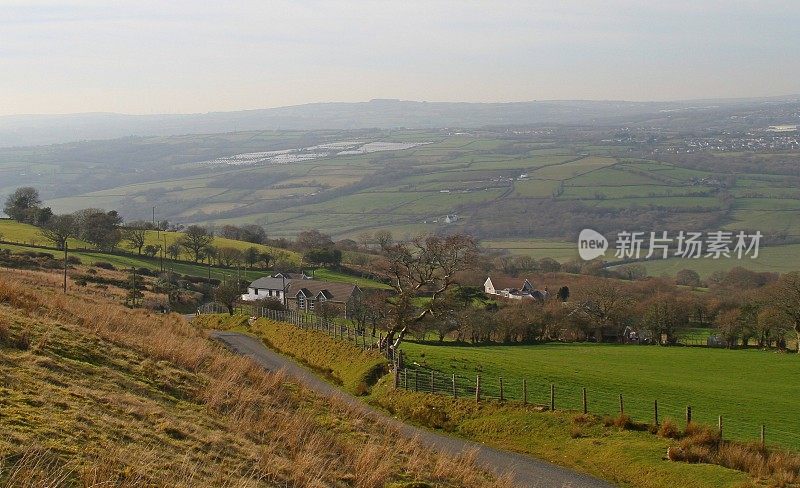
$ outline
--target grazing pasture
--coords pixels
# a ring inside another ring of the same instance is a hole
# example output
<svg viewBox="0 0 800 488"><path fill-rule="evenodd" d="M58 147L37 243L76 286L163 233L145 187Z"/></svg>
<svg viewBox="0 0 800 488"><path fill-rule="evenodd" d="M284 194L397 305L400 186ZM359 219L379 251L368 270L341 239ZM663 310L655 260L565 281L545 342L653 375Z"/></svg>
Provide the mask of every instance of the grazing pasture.
<svg viewBox="0 0 800 488"><path fill-rule="evenodd" d="M498 395L499 376L503 377L506 398L522 398L522 378L527 378L530 401L549 405L550 384L556 384L556 409L582 409L581 388L587 388L589 412L615 414L619 412L619 394L623 395L624 409L634 420L649 421L653 419L653 402L658 399L660 417L683 422L686 406L692 406L693 419L699 422L716 425L720 414L723 418L725 435L732 438L757 440L761 424L766 425L767 441L796 449L800 447L800 419L795 414L797 397L800 393L800 372L798 355L754 350L733 350L692 347L671 347L574 343L566 344L468 346L449 343L441 345L406 342L402 346L408 363L418 363L449 375L454 373L473 384L478 374L482 376L482 387L487 395Z"/></svg>

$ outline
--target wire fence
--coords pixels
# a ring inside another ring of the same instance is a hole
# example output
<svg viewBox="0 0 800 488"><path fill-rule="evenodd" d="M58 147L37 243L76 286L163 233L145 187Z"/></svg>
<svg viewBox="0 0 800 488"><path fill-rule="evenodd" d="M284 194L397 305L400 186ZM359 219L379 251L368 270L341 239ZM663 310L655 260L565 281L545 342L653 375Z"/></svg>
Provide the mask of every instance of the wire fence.
<svg viewBox="0 0 800 488"><path fill-rule="evenodd" d="M653 398L649 399L591 386L581 387L554 384L542 379L531 379L507 377L494 377L477 374L471 377L457 374L452 374L414 365L403 365L397 372L395 383L396 387L410 391L447 396L454 398L470 398L478 402L485 401L511 402L536 406L544 410L560 410L604 416L628 415L635 422L658 425L669 419L679 424L695 422L720 428L726 438L744 441L764 442L787 448L797 449L800 445L796 434L785 426L795 424L790 412L783 418L771 417L770 421L761 423L754 419L745 419L722 415L708 410L699 410L690 404L680 405Z"/></svg>

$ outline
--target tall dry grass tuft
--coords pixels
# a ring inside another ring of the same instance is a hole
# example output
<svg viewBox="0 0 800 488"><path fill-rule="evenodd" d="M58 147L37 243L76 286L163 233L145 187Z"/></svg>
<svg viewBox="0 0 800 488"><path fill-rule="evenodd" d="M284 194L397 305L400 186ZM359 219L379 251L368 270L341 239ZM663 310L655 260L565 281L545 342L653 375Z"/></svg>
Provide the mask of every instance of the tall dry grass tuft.
<svg viewBox="0 0 800 488"><path fill-rule="evenodd" d="M54 453L38 446L29 446L21 452L15 460L0 460L0 479L4 480L6 488L36 488L46 486L61 486L66 484L71 477L74 469L69 467Z"/></svg>
<svg viewBox="0 0 800 488"><path fill-rule="evenodd" d="M233 355L207 339L200 330L176 315L160 315L126 308L91 293L76 295L53 292L59 284L45 273L12 271L0 277L0 302L32 315L72 326L115 345L134 350L146 358L141 370L155 374L161 360L188 372L187 379L175 385L186 399L198 404L225 429L203 437L203 450L212 453L216 469L200 461L196 452L187 451L182 463L167 462L145 446L131 445L125 450L112 446L82 456L75 466L65 467L57 462L58 457L31 450L14 472L16 486L57 486L77 483L83 486L150 486L154 485L195 486L205 485L246 487L259 485L379 487L403 479L440 482L444 485L472 488L487 486L511 486L505 481L495 484L469 455L455 458L431 452L414 439L407 439L385 422L334 398L325 400L285 382L285 375L269 373L249 359ZM196 433L184 424L165 419L157 426L177 443ZM130 415L145 418L153 413L133 406ZM40 347L46 346L46 339L40 339Z"/></svg>
<svg viewBox="0 0 800 488"><path fill-rule="evenodd" d="M767 448L757 443L747 443L723 440L717 430L711 427L690 423L677 443L669 448L668 457L674 461L715 464L747 473L758 479L768 480L773 486L787 486L797 482L800 477L800 455L784 451Z"/></svg>

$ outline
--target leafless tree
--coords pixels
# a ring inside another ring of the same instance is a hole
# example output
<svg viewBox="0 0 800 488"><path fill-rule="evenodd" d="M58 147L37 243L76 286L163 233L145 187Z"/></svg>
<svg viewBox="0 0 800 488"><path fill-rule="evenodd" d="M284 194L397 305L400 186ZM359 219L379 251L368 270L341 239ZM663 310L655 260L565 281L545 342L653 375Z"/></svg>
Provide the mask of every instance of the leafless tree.
<svg viewBox="0 0 800 488"><path fill-rule="evenodd" d="M46 239L54 244L58 250L63 250L69 238L77 237L79 229L76 218L72 215L58 215L54 216L44 225L39 229L39 233Z"/></svg>
<svg viewBox="0 0 800 488"><path fill-rule="evenodd" d="M381 248L385 256L384 271L391 279L391 287L395 293L386 300L390 311L388 331L383 343L394 348L398 347L410 326L435 313L438 303L452 286L456 284L456 276L458 272L471 268L475 263L479 255L479 249L472 237L465 234L455 234L447 236L420 236L408 242L393 242L384 236L380 241ZM414 300L424 295L426 300Z"/></svg>

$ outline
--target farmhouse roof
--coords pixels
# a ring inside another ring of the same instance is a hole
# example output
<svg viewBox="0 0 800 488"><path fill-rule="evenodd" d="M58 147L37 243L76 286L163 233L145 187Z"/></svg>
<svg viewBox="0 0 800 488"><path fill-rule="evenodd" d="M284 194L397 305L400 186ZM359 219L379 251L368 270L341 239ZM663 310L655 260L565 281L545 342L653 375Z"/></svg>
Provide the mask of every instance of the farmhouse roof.
<svg viewBox="0 0 800 488"><path fill-rule="evenodd" d="M517 289L521 290L524 286L527 280L532 286L533 282L532 281L523 277L494 276L494 277L491 276L486 279L491 280L492 284L496 290L511 289Z"/></svg>
<svg viewBox="0 0 800 488"><path fill-rule="evenodd" d="M341 302L347 302L359 288L355 285L346 283L332 282L309 279L287 279L279 278L266 277L255 280L250 284L250 288L277 290L283 290L285 282L287 296L296 296L301 292L307 297L316 297L322 294L326 299Z"/></svg>
<svg viewBox="0 0 800 488"><path fill-rule="evenodd" d="M305 279L303 280L294 280L289 282L289 286L287 291L289 295L295 296L301 291L308 297L317 297L321 292L329 300L340 302L347 302L359 288L354 284L331 282Z"/></svg>
<svg viewBox="0 0 800 488"><path fill-rule="evenodd" d="M249 286L250 288L259 289L280 290L284 290L284 282L287 286L292 280L287 279L268 277L263 277L255 280Z"/></svg>

